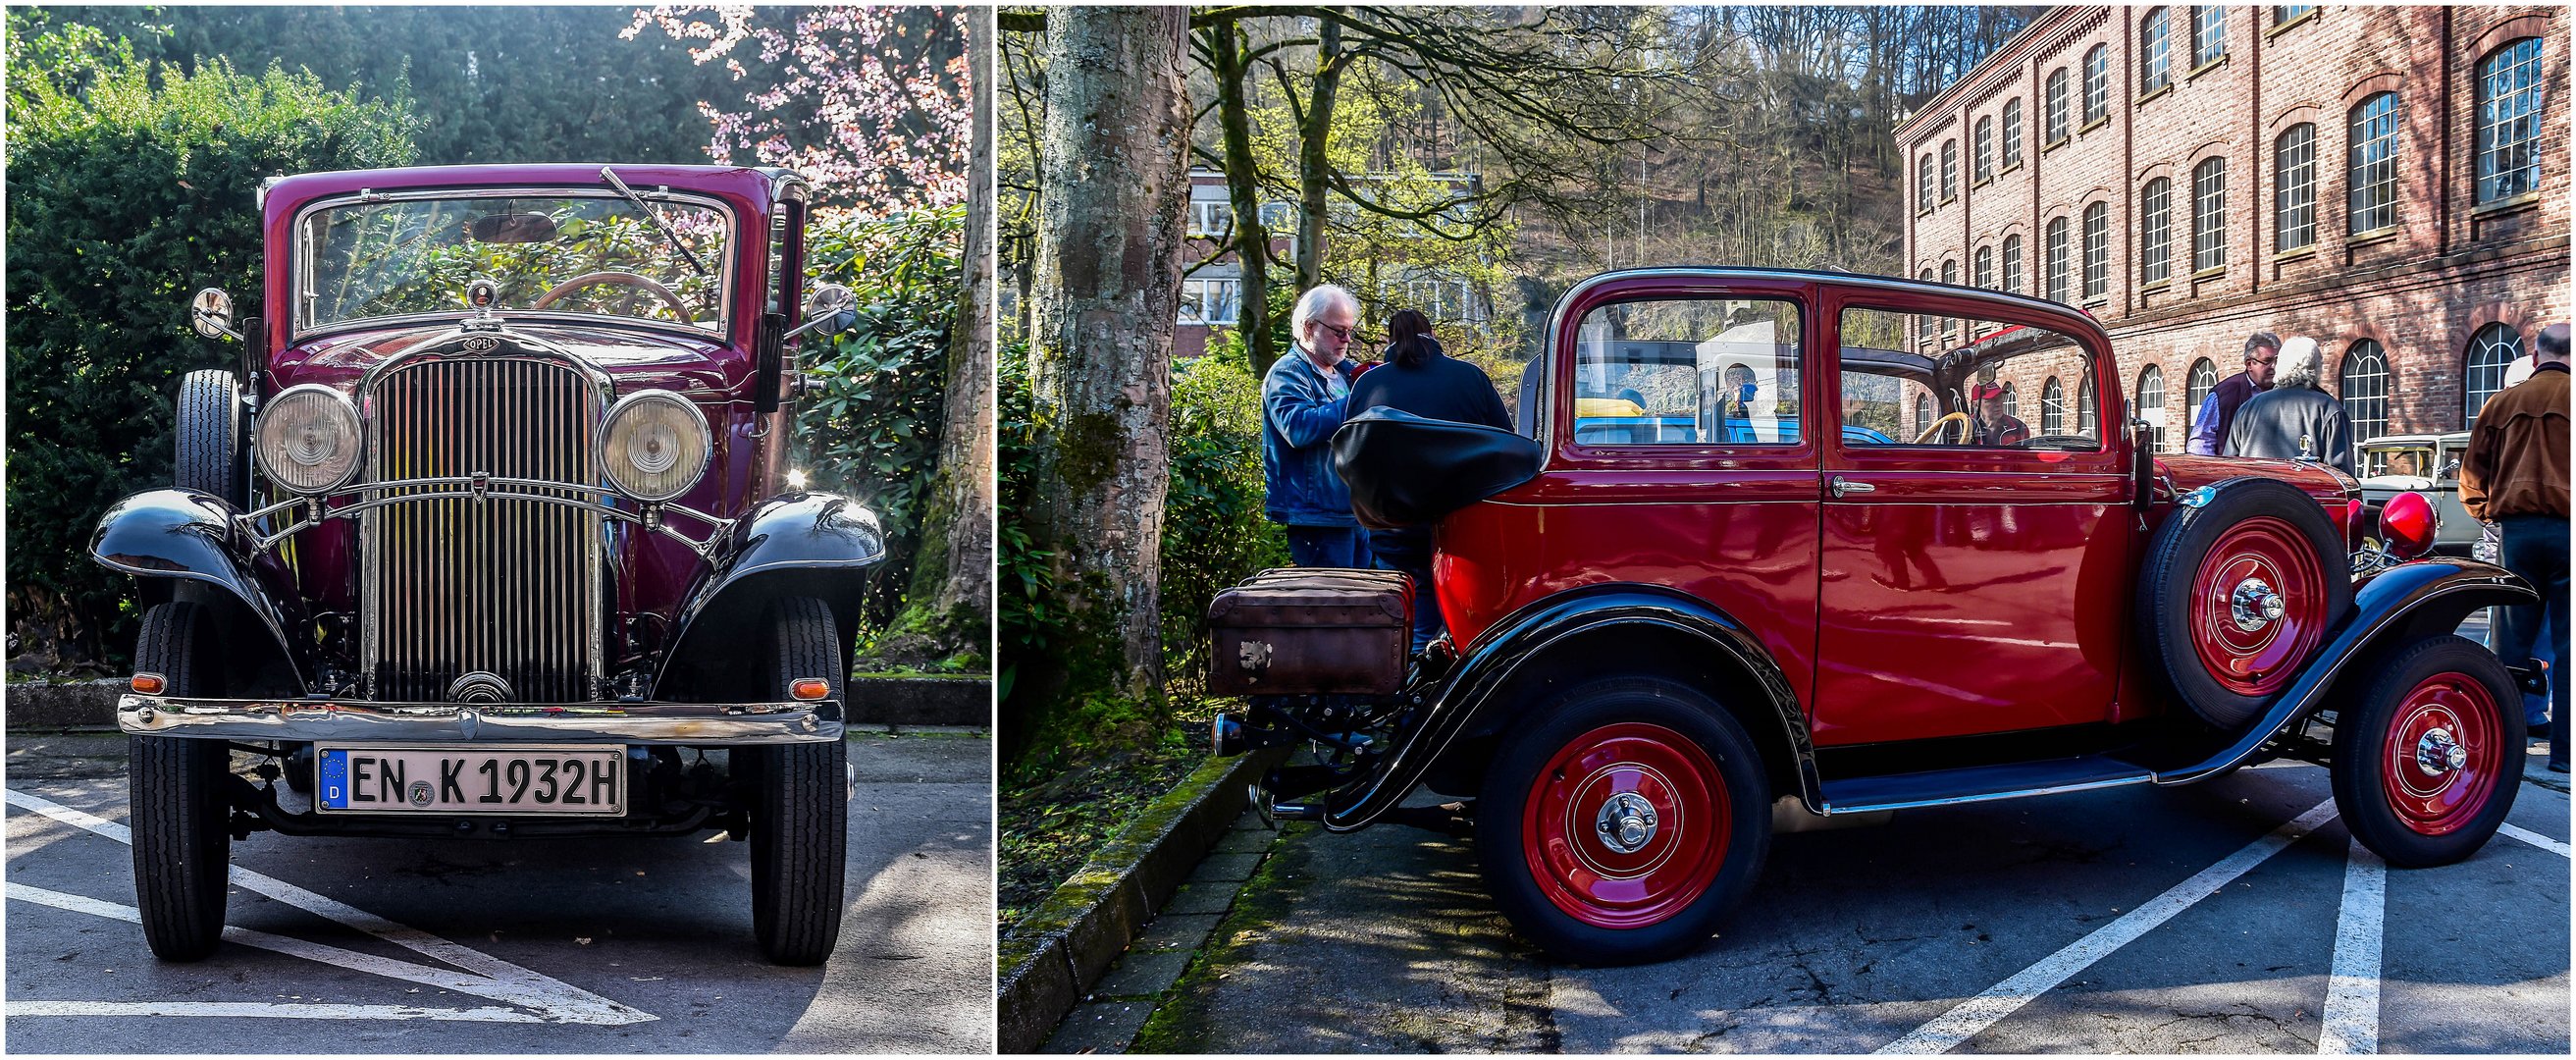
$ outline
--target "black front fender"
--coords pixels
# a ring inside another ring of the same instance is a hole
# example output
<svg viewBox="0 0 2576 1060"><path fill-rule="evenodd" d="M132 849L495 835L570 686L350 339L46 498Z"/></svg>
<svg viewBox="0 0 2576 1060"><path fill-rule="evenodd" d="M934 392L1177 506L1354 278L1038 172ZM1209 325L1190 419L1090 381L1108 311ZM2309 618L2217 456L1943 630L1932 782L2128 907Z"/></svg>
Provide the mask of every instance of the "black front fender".
<svg viewBox="0 0 2576 1060"><path fill-rule="evenodd" d="M2159 784L2184 784L2220 775L2246 762L2267 740L2290 731L2327 704L2327 695L2362 659L2412 637L2452 630L2472 612L2486 606L2531 604L2540 598L2526 581L2498 566L2475 561L2446 559L2411 562L2386 569L2356 585L2352 611L2303 672L2258 722L2217 753L2183 768L2159 772L2153 780Z"/></svg>
<svg viewBox="0 0 2576 1060"><path fill-rule="evenodd" d="M1477 640L1386 761L1367 781L1327 795L1322 821L1330 831L1348 831L1364 827L1403 801L1462 736L1494 728L1510 720L1499 716L1509 698L1500 693L1528 666L1574 638L1614 630L1671 632L1701 643L1752 676L1761 702L1747 705L1775 716L1795 767L1802 796L1811 807L1823 805L1806 717L1784 673L1748 627L1696 597L1667 588L1638 584L1610 584L1582 588L1553 596L1514 612Z"/></svg>
<svg viewBox="0 0 2576 1060"><path fill-rule="evenodd" d="M655 679L656 698L667 698L691 675L728 672L745 648L744 634L775 598L805 596L821 598L834 610L846 654L869 569L886 558L886 539L874 512L847 498L821 493L792 493L759 502L710 547L707 560L680 604L669 645Z"/></svg>
<svg viewBox="0 0 2576 1060"><path fill-rule="evenodd" d="M291 670L301 692L311 671L309 647L289 631L309 631L310 627L288 571L273 553L260 552L238 520L238 511L226 501L201 491L174 488L143 492L118 501L100 518L90 545L92 558L106 567L139 577L206 584L242 607L254 618Z"/></svg>

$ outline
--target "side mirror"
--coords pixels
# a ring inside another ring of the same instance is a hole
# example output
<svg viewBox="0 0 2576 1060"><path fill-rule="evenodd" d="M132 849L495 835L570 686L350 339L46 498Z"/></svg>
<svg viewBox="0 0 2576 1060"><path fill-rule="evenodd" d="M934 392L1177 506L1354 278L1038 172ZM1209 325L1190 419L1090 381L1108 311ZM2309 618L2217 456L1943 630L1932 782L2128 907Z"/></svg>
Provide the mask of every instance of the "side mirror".
<svg viewBox="0 0 2576 1060"><path fill-rule="evenodd" d="M2438 480L2456 479L2461 469L2461 462L2457 459L2452 459L2442 464L2434 477Z"/></svg>
<svg viewBox="0 0 2576 1060"><path fill-rule="evenodd" d="M231 327L234 320L234 307L229 294L220 288L210 287L201 290L194 295L190 303L190 324L197 333L208 339L227 337L241 342L245 336Z"/></svg>
<svg viewBox="0 0 2576 1060"><path fill-rule="evenodd" d="M791 340L816 330L834 334L849 330L857 324L857 301L853 292L844 285L826 284L818 287L811 293L804 311L805 322L783 336L782 340Z"/></svg>

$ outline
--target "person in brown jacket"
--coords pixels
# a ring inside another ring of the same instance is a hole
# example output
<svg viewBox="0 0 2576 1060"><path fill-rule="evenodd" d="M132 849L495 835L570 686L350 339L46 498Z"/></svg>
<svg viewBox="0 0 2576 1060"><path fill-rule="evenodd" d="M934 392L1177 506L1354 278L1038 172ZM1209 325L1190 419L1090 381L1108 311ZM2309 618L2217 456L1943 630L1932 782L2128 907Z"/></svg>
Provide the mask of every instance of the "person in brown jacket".
<svg viewBox="0 0 2576 1060"><path fill-rule="evenodd" d="M2561 323L2544 328L2537 339L2534 371L2526 381L2489 398L2479 413L2459 476L2462 505L2473 517L2498 523L2502 532L2502 564L2539 591L2541 603L2501 609L2495 639L2497 655L2511 665L2531 666L2541 625L2547 624L2550 710L2548 769L2568 773L2570 554L2570 417L2569 324Z"/></svg>

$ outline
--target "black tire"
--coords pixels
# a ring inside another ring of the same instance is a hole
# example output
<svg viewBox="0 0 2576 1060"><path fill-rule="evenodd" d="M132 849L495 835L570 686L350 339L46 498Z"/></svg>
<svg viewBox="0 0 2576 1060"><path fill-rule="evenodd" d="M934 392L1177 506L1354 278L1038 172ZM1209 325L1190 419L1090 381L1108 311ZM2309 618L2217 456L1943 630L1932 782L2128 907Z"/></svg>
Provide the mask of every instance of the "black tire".
<svg viewBox="0 0 2576 1060"><path fill-rule="evenodd" d="M751 822L751 846L754 933L765 956L779 965L809 966L824 963L837 943L843 906L848 804L845 741L761 747L749 755L756 796ZM840 638L830 609L820 599L790 598L772 605L762 657L760 699L790 699L792 683L802 677L828 680L832 699L842 698L844 675Z"/></svg>
<svg viewBox="0 0 2576 1060"><path fill-rule="evenodd" d="M2198 507L2177 505L2150 543L2136 594L2139 626L2149 651L2180 701L2201 720L2223 732L2240 732L2265 712L2351 609L2353 596L2345 547L2318 501L2296 487L2277 480L2241 476L2217 483L2209 502ZM2274 573L2266 581L2284 602L2284 615L2247 632L2225 616L2227 585L2216 586L2220 600L2195 592L2204 574L2237 569L2240 563L2253 563Z"/></svg>
<svg viewBox="0 0 2576 1060"><path fill-rule="evenodd" d="M212 494L239 508L245 505L242 456L242 419L239 386L230 370L213 369L190 372L182 378L175 405L175 485Z"/></svg>
<svg viewBox="0 0 2576 1060"><path fill-rule="evenodd" d="M2334 734L2331 783L2338 810L2354 837L2393 867L2431 867L2463 861L2485 845L2498 829L2516 799L2525 763L2522 693L2501 661L2484 647L2455 635L2440 634L2399 645L2357 675L2356 693L2341 705ZM2445 769L2416 764L2422 748L2437 728L2461 746L2461 764Z"/></svg>
<svg viewBox="0 0 2576 1060"><path fill-rule="evenodd" d="M1520 932L1558 958L1586 965L1632 964L1671 958L1705 943L1758 877L1770 840L1771 804L1768 776L1743 726L1718 704L1692 687L1658 678L1615 678L1586 683L1538 706L1500 745L1485 778L1475 814L1475 844L1485 879L1497 903ZM1574 857L1628 881L1636 902L1583 893L1575 878L1548 867ZM1631 793L1658 812L1623 850L1599 832L1603 817L1618 818L1618 797ZM1525 835L1561 835L1563 844L1525 842ZM1660 787L1636 781L1644 776L1672 779ZM1708 819L1724 823L1723 832L1703 825Z"/></svg>
<svg viewBox="0 0 2576 1060"><path fill-rule="evenodd" d="M130 830L140 919L148 946L158 959L177 962L201 960L214 952L220 942L226 901L230 835L228 830L230 754L225 741L139 736L130 737ZM214 635L199 604L180 601L155 605L145 613L136 653L136 671L162 675L168 695L221 694Z"/></svg>

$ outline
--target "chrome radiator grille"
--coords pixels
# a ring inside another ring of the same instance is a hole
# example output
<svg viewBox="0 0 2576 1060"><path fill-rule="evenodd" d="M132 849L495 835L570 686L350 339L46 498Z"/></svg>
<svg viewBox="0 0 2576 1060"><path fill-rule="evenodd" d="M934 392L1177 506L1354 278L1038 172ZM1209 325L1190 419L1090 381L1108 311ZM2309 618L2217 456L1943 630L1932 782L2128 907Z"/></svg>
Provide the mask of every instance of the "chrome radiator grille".
<svg viewBox="0 0 2576 1060"><path fill-rule="evenodd" d="M516 702L570 702L593 698L594 679L601 675L602 517L577 508L496 493L399 501L364 512L362 632L371 696L386 701L446 701L457 678L480 670L501 677ZM473 475L587 485L598 482L592 439L600 411L596 394L582 374L561 364L525 359L431 360L392 369L373 382L369 395L369 481L449 480L385 490L385 497L467 493Z"/></svg>

